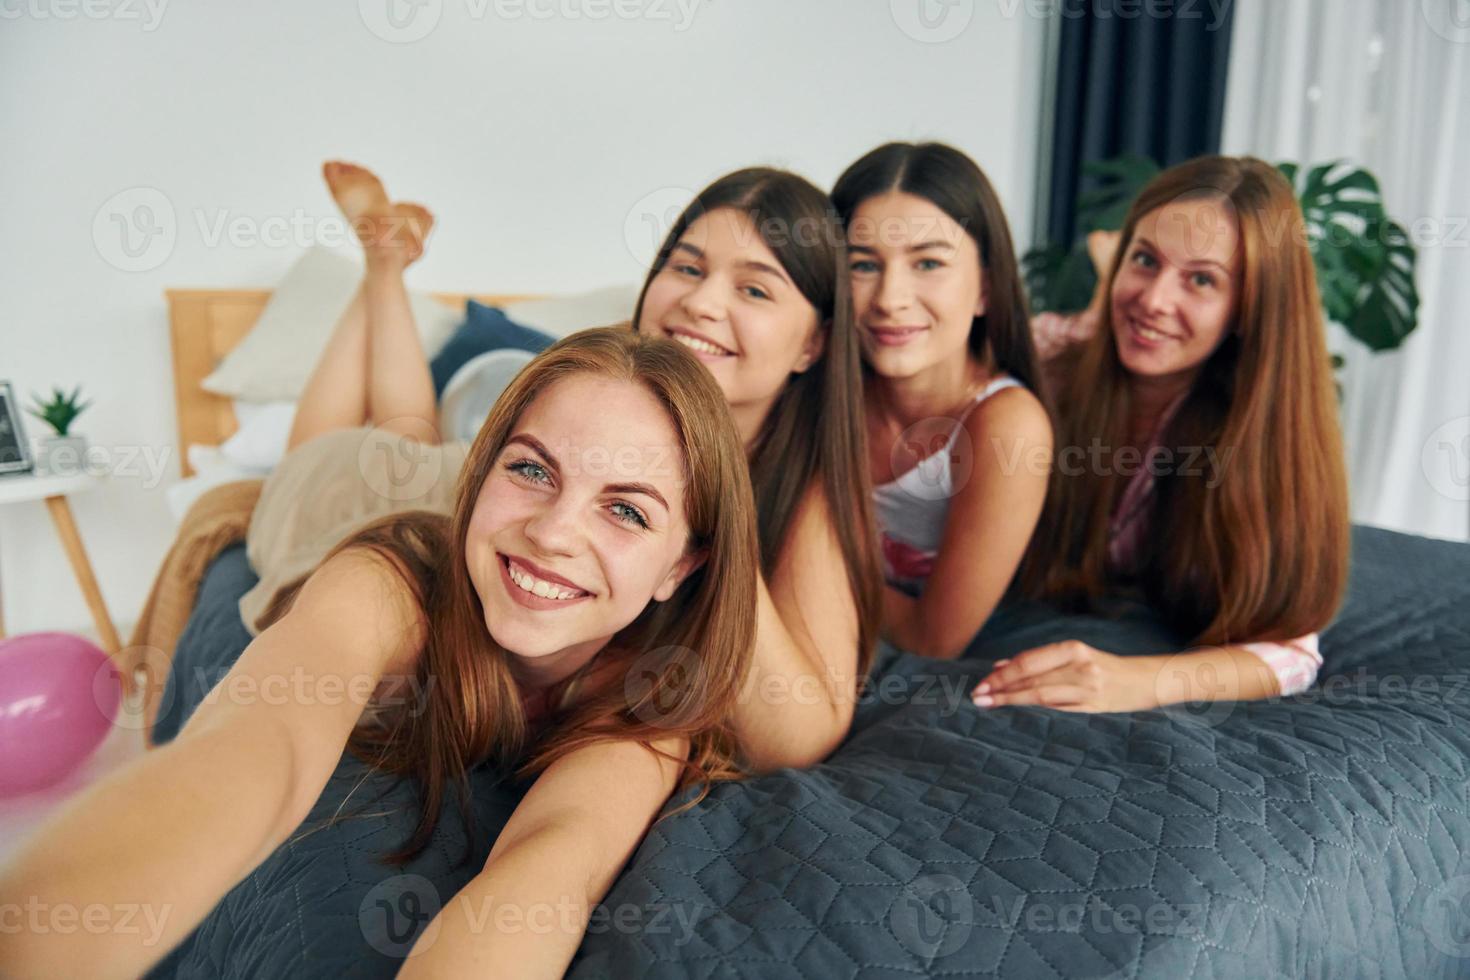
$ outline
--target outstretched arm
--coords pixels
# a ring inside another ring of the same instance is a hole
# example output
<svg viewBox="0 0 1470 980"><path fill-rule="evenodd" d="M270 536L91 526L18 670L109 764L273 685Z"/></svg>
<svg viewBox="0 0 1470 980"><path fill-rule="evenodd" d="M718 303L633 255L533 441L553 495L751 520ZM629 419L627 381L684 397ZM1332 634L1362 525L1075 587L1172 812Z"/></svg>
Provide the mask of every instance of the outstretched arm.
<svg viewBox="0 0 1470 980"><path fill-rule="evenodd" d="M1191 649L1180 653L1120 657L1074 640L1037 647L996 663L990 675L971 693L978 707L1030 704L1084 712L1108 712L1144 710L1185 701L1205 702L1254 700L1299 692L1313 681L1321 661L1316 651L1317 635L1311 634L1289 643L1259 643Z"/></svg>
<svg viewBox="0 0 1470 980"><path fill-rule="evenodd" d="M531 978L563 976L581 942L592 910L604 897L676 785L679 766L633 741L599 743L577 750L554 763L536 781L496 841L484 869L442 908L417 941L399 975L403 978L458 976ZM655 747L678 759L688 753L687 743L672 738Z"/></svg>
<svg viewBox="0 0 1470 980"><path fill-rule="evenodd" d="M343 691L372 690L388 664L420 643L416 608L382 563L347 551L327 562L307 581L290 612L255 639L174 741L149 753L77 797L0 872L0 907L139 908L139 930L17 931L0 942L0 975L7 977L124 977L140 975L192 931L219 900L273 851L304 819L333 771L363 705L350 698L301 699L267 693L292 691L291 679L303 670L315 680L341 679Z"/></svg>

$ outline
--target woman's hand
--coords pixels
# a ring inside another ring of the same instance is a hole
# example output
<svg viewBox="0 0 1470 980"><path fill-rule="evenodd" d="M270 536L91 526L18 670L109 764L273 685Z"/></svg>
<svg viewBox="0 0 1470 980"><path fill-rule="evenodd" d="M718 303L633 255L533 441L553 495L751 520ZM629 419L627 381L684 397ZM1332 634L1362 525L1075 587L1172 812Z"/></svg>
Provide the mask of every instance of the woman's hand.
<svg viewBox="0 0 1470 980"><path fill-rule="evenodd" d="M972 691L972 699L978 707L985 708L1008 705L1038 705L1079 712L1116 712L1144 710L1160 706L1156 680L1157 672L1153 657L1122 657L1099 650L1079 641L1067 641L1029 649L1012 659L997 661L990 674Z"/></svg>

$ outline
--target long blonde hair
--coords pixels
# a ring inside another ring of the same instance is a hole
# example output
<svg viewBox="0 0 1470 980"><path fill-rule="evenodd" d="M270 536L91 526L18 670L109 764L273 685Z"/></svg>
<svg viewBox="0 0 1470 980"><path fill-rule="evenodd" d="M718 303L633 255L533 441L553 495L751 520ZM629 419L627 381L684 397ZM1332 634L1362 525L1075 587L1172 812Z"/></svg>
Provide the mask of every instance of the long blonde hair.
<svg viewBox="0 0 1470 980"><path fill-rule="evenodd" d="M1336 611L1346 584L1349 543L1348 496L1336 400L1312 257L1307 247L1303 216L1290 186L1275 168L1257 159L1209 156L1183 163L1159 174L1143 188L1128 213L1107 282L1109 294L1141 218L1170 202L1205 199L1226 201L1237 217L1242 268L1233 327L1205 364L1162 438L1165 446L1211 448L1222 463L1218 487L1180 472L1158 478L1150 548L1141 576L1145 589L1179 631L1198 644L1290 639L1324 628ZM1030 595L1078 602L1108 591L1109 520L1126 482L1110 467L1095 473L1082 466L1079 473L1054 472L1043 514L1021 572L1022 588ZM1062 370L1058 396L1058 452L1101 439L1104 446L1127 446L1131 389L1114 340L1111 306L1105 302L1098 332Z"/></svg>
<svg viewBox="0 0 1470 980"><path fill-rule="evenodd" d="M423 805L413 836L387 860L402 863L423 850L431 838L447 788L454 788L467 827L473 828L467 772L484 760L528 777L577 749L601 740L655 741L681 736L691 744L678 787L738 776L729 718L753 652L758 556L753 499L743 449L720 388L693 355L676 343L610 327L581 331L554 344L526 366L501 396L472 444L459 478L455 512L449 517L421 511L392 515L360 530L333 549L364 548L389 561L426 614L428 637L417 671L422 701L384 727L359 727L348 748L378 769L418 779ZM704 559L666 602L653 602L595 656L596 664L637 665L637 682L586 691L552 718L551 728L533 741L508 654L486 632L484 610L465 563L466 535L481 487L526 407L552 384L583 373L639 384L660 400L679 436L686 467L683 503L689 528L688 549L702 551ZM266 620L280 616L295 595L283 591Z"/></svg>

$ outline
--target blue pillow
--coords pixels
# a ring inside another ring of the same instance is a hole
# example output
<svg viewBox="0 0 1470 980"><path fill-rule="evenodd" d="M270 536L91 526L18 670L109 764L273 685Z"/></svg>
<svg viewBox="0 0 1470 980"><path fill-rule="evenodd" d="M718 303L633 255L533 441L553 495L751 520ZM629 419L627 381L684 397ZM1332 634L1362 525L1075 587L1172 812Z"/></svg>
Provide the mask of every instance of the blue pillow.
<svg viewBox="0 0 1470 980"><path fill-rule="evenodd" d="M436 399L442 396L444 390L457 370L472 358L495 349L512 348L538 353L553 343L556 338L520 325L507 318L500 308L486 306L470 299L466 307L466 320L451 336L430 364Z"/></svg>

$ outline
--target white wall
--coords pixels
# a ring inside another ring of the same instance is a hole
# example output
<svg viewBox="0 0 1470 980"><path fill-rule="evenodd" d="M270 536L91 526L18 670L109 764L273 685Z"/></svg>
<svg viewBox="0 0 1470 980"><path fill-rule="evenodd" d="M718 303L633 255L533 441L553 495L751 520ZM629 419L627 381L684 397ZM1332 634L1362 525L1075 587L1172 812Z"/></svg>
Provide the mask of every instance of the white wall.
<svg viewBox="0 0 1470 980"><path fill-rule="evenodd" d="M338 157L373 165L396 197L424 201L441 223L410 284L449 290L563 292L638 278L638 230L674 198L735 167L759 162L789 166L826 187L857 154L886 139L938 138L971 152L997 183L1023 245L1030 233L1043 27L1022 4L971 0L421 0L337 2L190 0L0 0L0 195L0 375L23 393L79 383L96 402L77 426L95 446L169 456L162 484L140 472L111 474L102 488L72 503L114 620L132 623L172 535L162 487L179 476L164 288L270 286L306 246L341 233L318 173L321 160ZM0 507L0 579L7 630L81 629L90 623L41 503ZM144 253L145 271L123 271L108 212L137 201L138 188L156 188L176 216L174 246ZM287 239L275 245L211 237L221 217Z"/></svg>

